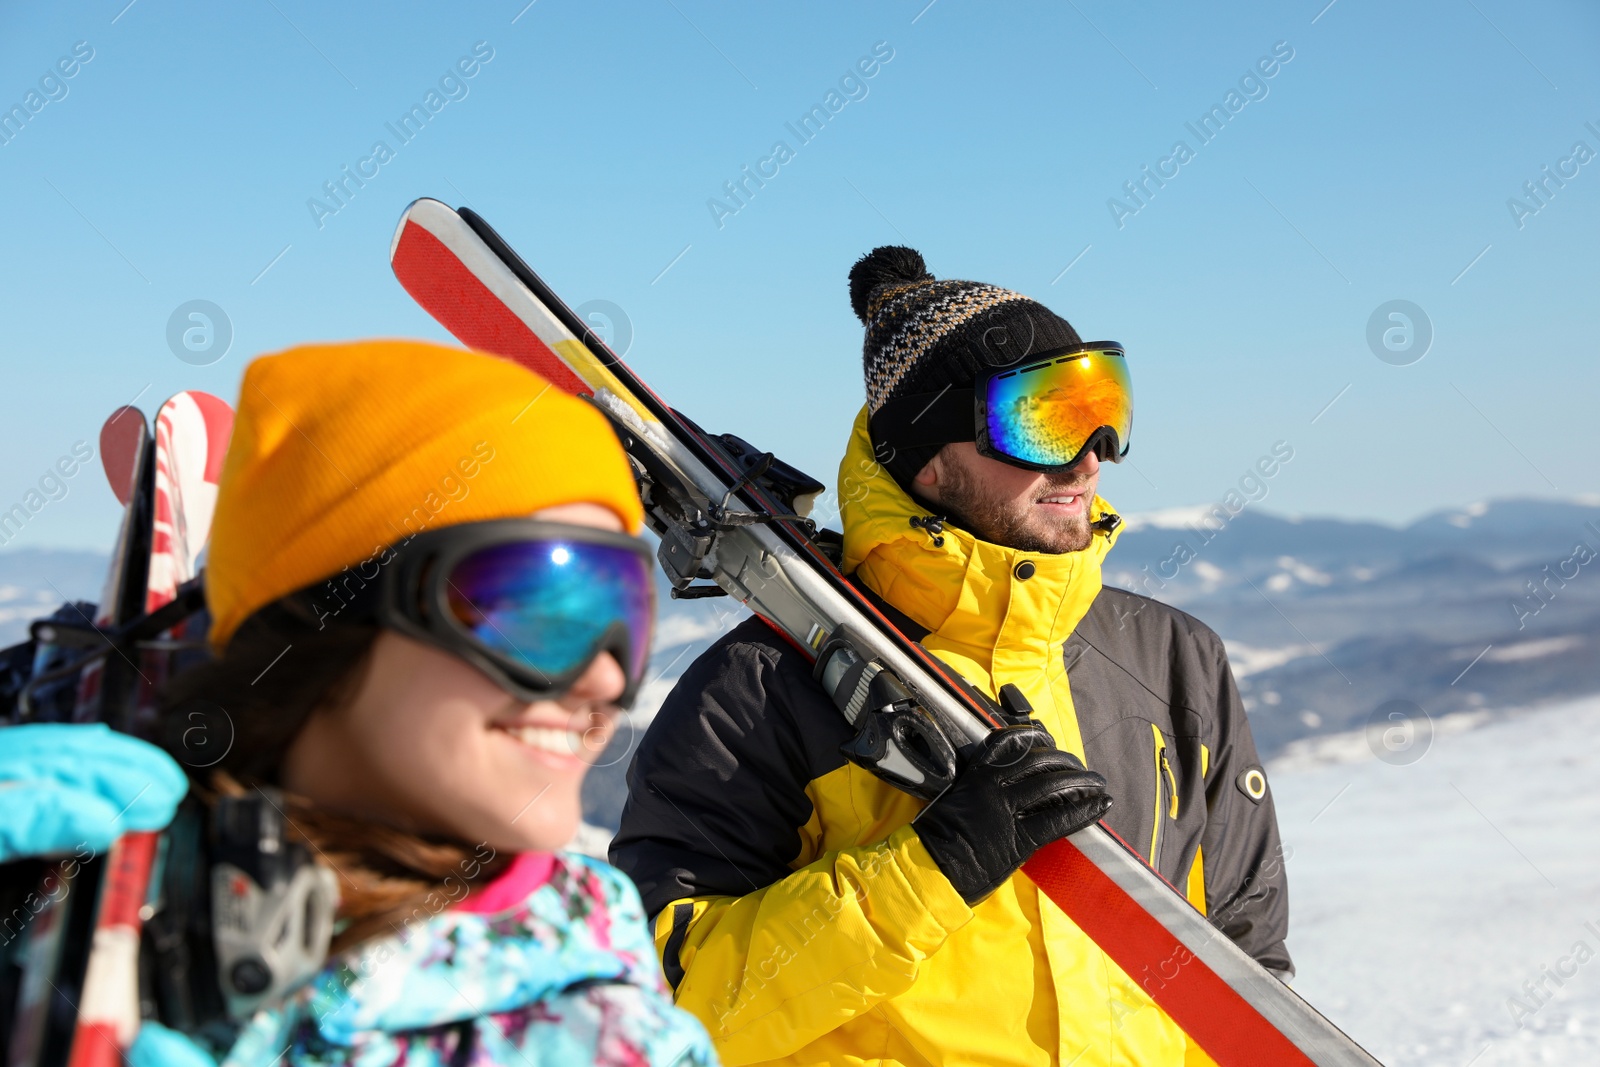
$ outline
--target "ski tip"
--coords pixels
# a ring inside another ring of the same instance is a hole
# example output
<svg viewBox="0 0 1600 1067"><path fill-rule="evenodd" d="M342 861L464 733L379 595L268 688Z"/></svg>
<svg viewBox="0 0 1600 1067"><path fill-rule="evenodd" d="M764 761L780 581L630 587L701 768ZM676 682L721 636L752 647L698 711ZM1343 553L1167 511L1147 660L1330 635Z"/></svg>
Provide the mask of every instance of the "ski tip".
<svg viewBox="0 0 1600 1067"><path fill-rule="evenodd" d="M185 390L175 394L166 401L158 411L158 420L162 412L166 412L186 400L192 403L207 419L224 417L231 419L234 410L226 400L201 390Z"/></svg>
<svg viewBox="0 0 1600 1067"><path fill-rule="evenodd" d="M423 197L412 201L402 213L391 240L390 255L390 263L394 262L400 242L409 222L416 221L425 228L429 228L428 222L443 212L455 217L456 211L443 202L433 198Z"/></svg>
<svg viewBox="0 0 1600 1067"><path fill-rule="evenodd" d="M163 435L169 436L180 426L186 439L195 442L203 442L204 479L213 485L219 482L221 469L231 435L235 414L233 408L225 400L200 390L187 390L173 395L158 410L156 418L158 446Z"/></svg>
<svg viewBox="0 0 1600 1067"><path fill-rule="evenodd" d="M141 410L130 405L123 405L112 412L103 425L99 437L100 452L103 470L110 486L119 503L125 507L133 494L133 480L140 453L149 435L145 417Z"/></svg>

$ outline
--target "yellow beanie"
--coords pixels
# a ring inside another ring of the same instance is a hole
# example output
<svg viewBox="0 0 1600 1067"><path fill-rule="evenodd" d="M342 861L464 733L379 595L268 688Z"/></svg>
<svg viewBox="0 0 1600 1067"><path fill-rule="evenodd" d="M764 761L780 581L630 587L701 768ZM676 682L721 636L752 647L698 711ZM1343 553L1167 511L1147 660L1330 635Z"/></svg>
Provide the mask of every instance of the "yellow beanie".
<svg viewBox="0 0 1600 1067"><path fill-rule="evenodd" d="M629 530L638 531L643 510L626 456L606 420L589 405L566 394L527 369L498 358L424 342L377 340L298 347L254 360L246 370L212 526L206 581L213 648L220 650L250 613L291 592L326 578L425 528L512 517L567 503L592 502L612 509Z"/></svg>

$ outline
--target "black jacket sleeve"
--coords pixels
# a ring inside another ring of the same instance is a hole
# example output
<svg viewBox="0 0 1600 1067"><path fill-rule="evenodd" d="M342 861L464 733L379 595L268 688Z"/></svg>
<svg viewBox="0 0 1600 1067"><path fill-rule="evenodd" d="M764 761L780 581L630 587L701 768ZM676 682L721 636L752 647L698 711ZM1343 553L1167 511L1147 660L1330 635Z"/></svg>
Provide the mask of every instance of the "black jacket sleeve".
<svg viewBox="0 0 1600 1067"><path fill-rule="evenodd" d="M745 895L787 876L802 847L800 832L813 810L805 789L811 778L844 762L837 750L849 728L830 704L821 710L810 706L828 699L810 677L808 664L759 619L746 620L700 656L675 686L652 722L627 773L629 795L609 859L638 883L647 914L654 915L672 901L694 896Z"/></svg>

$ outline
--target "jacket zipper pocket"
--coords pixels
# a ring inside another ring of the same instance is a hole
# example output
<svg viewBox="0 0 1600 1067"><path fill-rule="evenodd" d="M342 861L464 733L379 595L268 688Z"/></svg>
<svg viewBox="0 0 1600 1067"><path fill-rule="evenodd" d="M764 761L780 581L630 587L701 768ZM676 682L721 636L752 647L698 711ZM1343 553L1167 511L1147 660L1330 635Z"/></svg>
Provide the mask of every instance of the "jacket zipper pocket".
<svg viewBox="0 0 1600 1067"><path fill-rule="evenodd" d="M1178 792L1176 780L1167 757L1165 739L1159 727L1153 723L1155 791L1151 841L1148 862L1152 868L1156 868L1163 817L1175 820L1178 814Z"/></svg>

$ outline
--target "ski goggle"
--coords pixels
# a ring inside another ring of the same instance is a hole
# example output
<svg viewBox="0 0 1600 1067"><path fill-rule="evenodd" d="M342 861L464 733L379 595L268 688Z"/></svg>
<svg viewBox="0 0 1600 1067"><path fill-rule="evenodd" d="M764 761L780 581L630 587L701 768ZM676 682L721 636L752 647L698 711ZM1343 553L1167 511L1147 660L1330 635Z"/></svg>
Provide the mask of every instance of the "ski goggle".
<svg viewBox="0 0 1600 1067"><path fill-rule="evenodd" d="M1117 461L1128 452L1133 408L1131 380L1122 348L1110 342L1099 342L991 373L974 391L978 402L976 441L979 453L1030 469L1043 470L1060 469L1077 463L1092 445L1103 458Z"/></svg>
<svg viewBox="0 0 1600 1067"><path fill-rule="evenodd" d="M636 697L649 657L655 602L652 554L648 543L634 536L590 527L528 519L509 519L455 525L419 534L376 557L378 571L345 606L383 626L450 652L477 667L509 693L527 702L558 697L568 691L601 653L611 653L622 668L627 682L617 705L626 709ZM328 582L330 588L366 578L359 570L350 570Z"/></svg>
<svg viewBox="0 0 1600 1067"><path fill-rule="evenodd" d="M1102 461L1118 462L1128 453L1133 407L1131 379L1122 345L1102 340L1058 350L991 371L977 379L972 389L947 388L938 392L897 397L881 406L869 422L873 439L881 457L899 448L921 447L973 440L980 454L1021 468L1049 471L1072 467L1092 449Z"/></svg>

